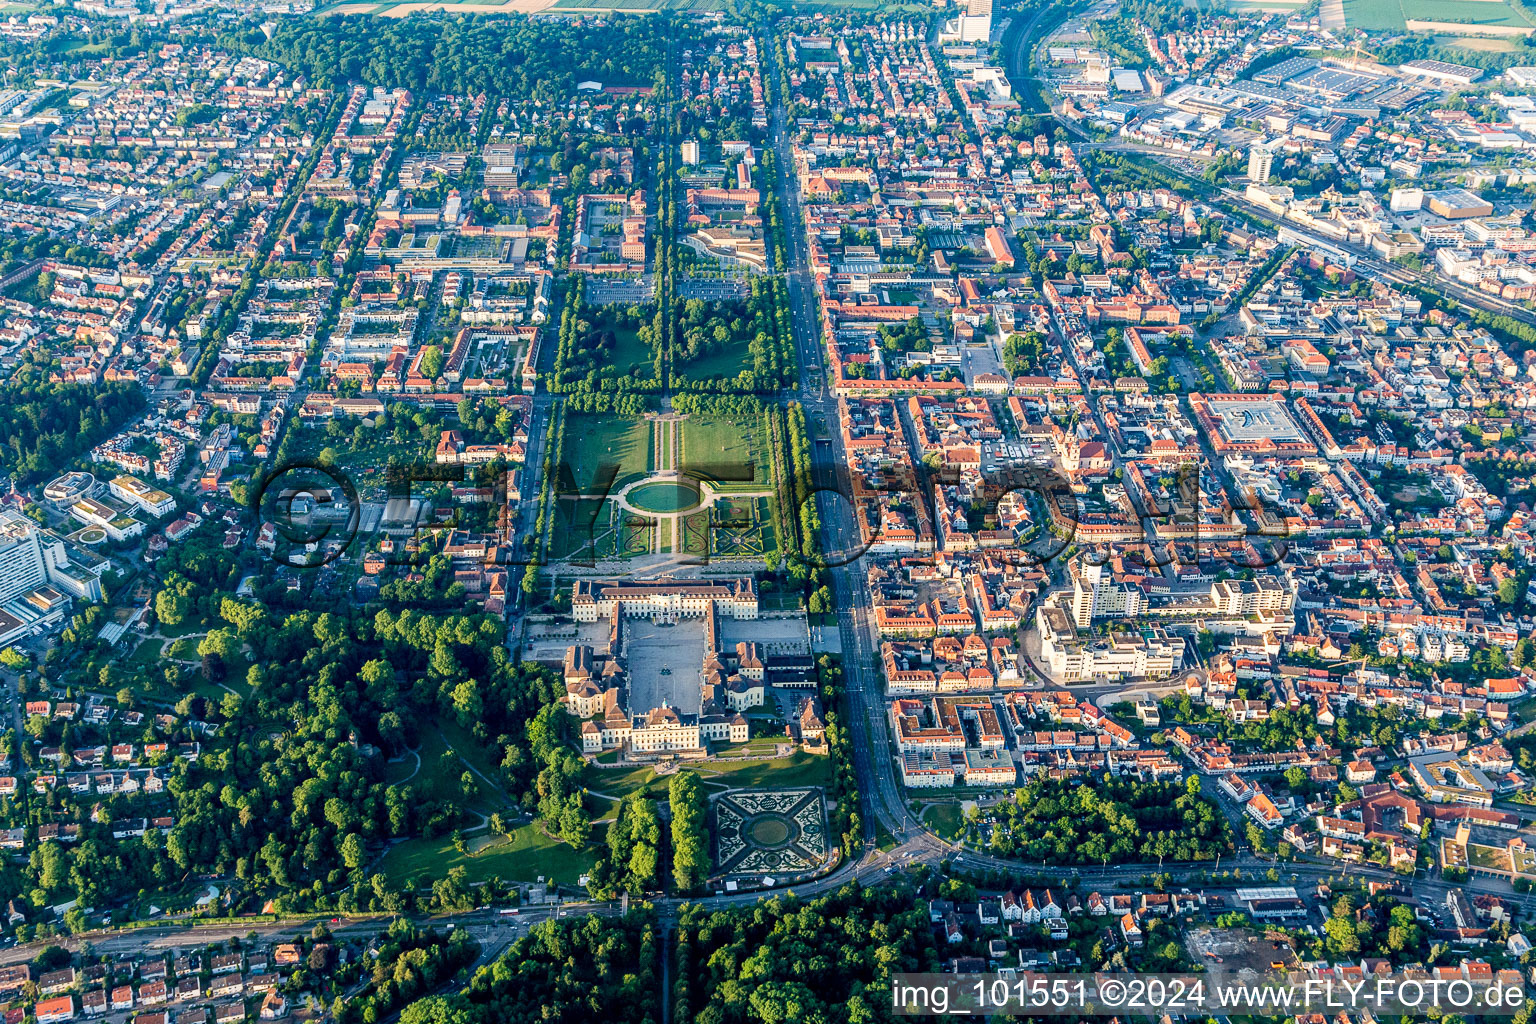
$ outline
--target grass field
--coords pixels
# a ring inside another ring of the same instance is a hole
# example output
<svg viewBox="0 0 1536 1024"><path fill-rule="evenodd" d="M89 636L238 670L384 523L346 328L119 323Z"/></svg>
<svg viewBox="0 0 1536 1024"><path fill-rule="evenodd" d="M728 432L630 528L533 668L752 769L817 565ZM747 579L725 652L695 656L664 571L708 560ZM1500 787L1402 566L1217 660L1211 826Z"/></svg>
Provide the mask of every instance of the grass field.
<svg viewBox="0 0 1536 1024"><path fill-rule="evenodd" d="M717 749L717 753L725 757L744 757L748 756L769 757L776 756L778 747L791 741L783 736L757 736L742 743L726 745Z"/></svg>
<svg viewBox="0 0 1536 1024"><path fill-rule="evenodd" d="M963 816L959 804L951 802L929 805L923 815L923 820L941 836L952 839L958 837L963 828Z"/></svg>
<svg viewBox="0 0 1536 1024"><path fill-rule="evenodd" d="M637 330L630 328L616 328L613 355L613 364L624 374L641 379L650 379L654 373L654 358L650 349L640 341Z"/></svg>
<svg viewBox="0 0 1536 1024"><path fill-rule="evenodd" d="M488 779L498 779L499 768L468 731L459 726L453 719L441 719L436 724L437 730L459 757L473 767L476 772ZM500 792L477 777L476 785L481 803L472 804L477 810L486 811L504 808L509 804Z"/></svg>
<svg viewBox="0 0 1536 1024"><path fill-rule="evenodd" d="M636 480L642 479L651 473L652 425L649 421L601 415L572 413L565 416L565 436L563 455L570 468L576 487L583 493L593 492L598 478L598 467L606 462L616 464L618 468L613 487L615 491Z"/></svg>
<svg viewBox="0 0 1536 1024"><path fill-rule="evenodd" d="M197 658L196 649L201 637L197 636L183 636L170 642L163 650L163 657L175 660L191 661Z"/></svg>
<svg viewBox="0 0 1536 1024"><path fill-rule="evenodd" d="M393 783L405 783L424 798L452 802L463 808L484 814L505 809L508 805L502 795L471 772L471 784L466 793L462 783L466 761L488 778L497 778L496 770L470 736L453 721L428 720L420 725L417 748L422 763L417 771L415 759L408 756L403 760L386 765L386 778ZM449 762L442 757L450 750L450 743L455 757Z"/></svg>
<svg viewBox="0 0 1536 1024"><path fill-rule="evenodd" d="M828 785L830 762L828 757L797 750L788 757L757 760L719 760L704 762L696 767L705 784L720 788L787 788Z"/></svg>
<svg viewBox="0 0 1536 1024"><path fill-rule="evenodd" d="M633 792L643 792L653 798L664 798L668 788L669 778L665 776L656 776L652 768L644 766L630 769L598 769L589 766L584 772L583 783L587 790L616 799L621 799Z"/></svg>
<svg viewBox="0 0 1536 1024"><path fill-rule="evenodd" d="M1379 31L1404 31L1408 19L1441 23L1466 23L1469 29L1478 25L1513 28L1527 28L1536 25L1536 18L1517 0L1439 0L1431 5L1413 0L1342 0L1346 28Z"/></svg>
<svg viewBox="0 0 1536 1024"><path fill-rule="evenodd" d="M550 557L557 559L568 558L579 555L590 560L611 557L616 553L619 528L613 517L617 514L617 504L609 500L593 500L581 499L574 503L569 527L552 531L550 541Z"/></svg>
<svg viewBox="0 0 1536 1024"><path fill-rule="evenodd" d="M721 378L734 378L744 370L751 370L751 361L746 350L746 342L734 343L721 352L709 354L686 363L679 363L679 370L691 379L702 380Z"/></svg>
<svg viewBox="0 0 1536 1024"><path fill-rule="evenodd" d="M688 764L688 769L696 772L708 787L714 790L746 788L789 788L826 786L830 778L830 762L827 756L797 750L787 757L716 759ZM643 792L651 798L665 798L671 776L657 776L651 768L643 766L631 769L605 769L587 768L583 778L584 785L591 791L620 799L634 792Z"/></svg>
<svg viewBox="0 0 1536 1024"><path fill-rule="evenodd" d="M532 881L541 876L571 885L592 867L603 844L604 828L594 828L591 841L584 849L574 849L543 834L534 822L520 827L505 837L486 834L469 838L465 853L457 852L450 837L410 840L394 846L380 862L380 871L398 884L426 875L429 880L444 877L453 867L464 867L469 883L480 882L495 876L505 880Z"/></svg>
<svg viewBox="0 0 1536 1024"><path fill-rule="evenodd" d="M711 417L694 415L682 423L682 469L718 485L716 489L760 489L770 482L770 470L767 461L767 450L757 421L745 418Z"/></svg>
<svg viewBox="0 0 1536 1024"><path fill-rule="evenodd" d="M1437 36L1434 40L1437 45L1448 46L1470 51L1497 53L1516 52L1523 47L1518 37L1503 37L1499 38L1460 36Z"/></svg>
<svg viewBox="0 0 1536 1024"><path fill-rule="evenodd" d="M164 642L153 638L144 641L135 649L129 660L130 664L137 666L153 667L160 664Z"/></svg>

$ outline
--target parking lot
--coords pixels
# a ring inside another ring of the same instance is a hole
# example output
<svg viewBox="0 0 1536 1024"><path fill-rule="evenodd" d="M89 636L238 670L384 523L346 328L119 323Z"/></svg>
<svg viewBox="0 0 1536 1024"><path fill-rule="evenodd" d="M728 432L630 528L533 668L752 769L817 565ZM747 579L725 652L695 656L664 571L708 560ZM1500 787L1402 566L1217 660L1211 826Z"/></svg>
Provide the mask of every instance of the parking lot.
<svg viewBox="0 0 1536 1024"><path fill-rule="evenodd" d="M654 279L649 276L638 279L618 279L595 276L588 279L586 295L587 301L595 305L643 303L652 301Z"/></svg>
<svg viewBox="0 0 1536 1024"><path fill-rule="evenodd" d="M719 301L745 298L748 293L748 286L743 280L692 279L685 278L679 282L678 289L680 296L685 299L692 298Z"/></svg>

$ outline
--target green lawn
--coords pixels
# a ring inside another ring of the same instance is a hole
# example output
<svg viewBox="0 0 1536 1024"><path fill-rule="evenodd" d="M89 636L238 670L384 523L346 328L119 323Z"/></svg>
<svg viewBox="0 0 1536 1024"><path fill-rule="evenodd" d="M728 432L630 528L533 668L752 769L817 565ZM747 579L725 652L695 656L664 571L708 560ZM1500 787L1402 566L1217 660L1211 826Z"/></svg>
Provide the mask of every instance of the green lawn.
<svg viewBox="0 0 1536 1024"><path fill-rule="evenodd" d="M929 805L923 816L924 821L941 836L952 839L958 836L963 828L963 816L959 804L951 802Z"/></svg>
<svg viewBox="0 0 1536 1024"><path fill-rule="evenodd" d="M552 530L550 540L550 558L567 558L580 553L589 558L605 558L615 554L617 526L612 519L618 509L611 500L580 499L572 503L569 527ZM566 523L563 518L560 523L563 527Z"/></svg>
<svg viewBox="0 0 1536 1024"><path fill-rule="evenodd" d="M752 369L752 363L746 350L747 344L746 340L732 341L723 351L706 355L686 363L679 363L679 371L692 380L703 380L721 378L735 378L743 371Z"/></svg>
<svg viewBox="0 0 1536 1024"><path fill-rule="evenodd" d="M454 802L460 807L486 814L509 807L505 799L471 772L471 785L467 794L461 782L466 769L462 760L467 760L490 778L497 778L496 772L471 738L452 721L427 720L421 723L418 738L418 752L421 758L421 768L407 784L424 798ZM388 765L385 776L392 782L402 782L415 769L415 760L408 757L403 761ZM442 760L442 755L449 750L449 743L458 757L450 765ZM465 819L465 827L473 826L475 819Z"/></svg>
<svg viewBox="0 0 1536 1024"><path fill-rule="evenodd" d="M453 719L440 719L437 724L438 730L460 757L471 765L482 775L493 780L498 779L499 767L468 731L460 726ZM498 806L504 804L499 793L482 781L478 783L482 787Z"/></svg>
<svg viewBox="0 0 1536 1024"><path fill-rule="evenodd" d="M695 766L701 777L708 783L729 788L790 788L828 785L830 761L827 756L797 751L786 758L734 761L712 760Z"/></svg>
<svg viewBox="0 0 1536 1024"><path fill-rule="evenodd" d="M781 611L795 611L800 609L802 602L801 596L796 592L780 590L765 590L760 594L759 601L760 612Z"/></svg>
<svg viewBox="0 0 1536 1024"><path fill-rule="evenodd" d="M771 757L776 754L778 745L790 741L782 736L757 736L743 743L727 745L718 749L718 753L725 757L739 757L753 755L764 757Z"/></svg>
<svg viewBox="0 0 1536 1024"><path fill-rule="evenodd" d="M144 641L136 648L129 660L130 665L152 667L161 663L161 653L164 646L164 641L150 638Z"/></svg>
<svg viewBox="0 0 1536 1024"><path fill-rule="evenodd" d="M650 349L639 340L637 330L630 328L614 328L615 342L613 349L613 364L622 374L643 380L648 380L654 377L654 357Z"/></svg>
<svg viewBox="0 0 1536 1024"><path fill-rule="evenodd" d="M703 781L716 788L796 788L828 785L830 766L828 757L797 750L788 757L773 758L714 759L690 763L686 767L698 774ZM603 793L621 799L633 792L642 791L652 798L665 798L671 775L657 776L650 767L644 766L628 769L599 769L588 766L583 777L583 784L590 791ZM732 751L770 752L774 749L771 738L759 738L725 749Z"/></svg>
<svg viewBox="0 0 1536 1024"><path fill-rule="evenodd" d="M1382 31L1403 31L1409 18L1416 20L1525 28L1536 22L1520 3L1510 0L1491 2L1487 0L1440 0L1433 4L1416 3L1411 0L1343 0L1346 28Z"/></svg>
<svg viewBox="0 0 1536 1024"><path fill-rule="evenodd" d="M163 650L163 657L175 660L188 661L197 660L196 650L201 638L200 636L184 636L170 642Z"/></svg>
<svg viewBox="0 0 1536 1024"><path fill-rule="evenodd" d="M682 423L682 468L701 478L716 483L723 488L760 489L768 486L771 472L767 461L767 447L761 435L759 421L750 418L712 417L693 415Z"/></svg>
<svg viewBox="0 0 1536 1024"><path fill-rule="evenodd" d="M402 760L386 762L384 776L385 784L394 785L409 781L413 783L422 777L417 767L417 759L407 752ZM422 767L426 767L426 745L424 741L418 753L423 756ZM438 740L439 749L442 745Z"/></svg>
<svg viewBox="0 0 1536 1024"><path fill-rule="evenodd" d="M569 465L578 489L584 493L592 491L598 478L598 466L607 463L617 464L618 470L613 486L614 490L647 476L651 470L652 426L649 421L591 414L570 413L565 418L564 459Z"/></svg>
<svg viewBox="0 0 1536 1024"><path fill-rule="evenodd" d="M604 829L594 829L592 840L586 848L578 850L545 836L534 822L520 827L508 836L475 836L466 843L466 853L458 853L449 837L410 840L394 846L380 862L380 870L398 885L425 874L430 880L442 877L454 867L464 867L470 882L480 882L496 876L505 880L532 881L541 876L563 883L575 884L580 876L590 870L602 845Z"/></svg>
<svg viewBox="0 0 1536 1024"><path fill-rule="evenodd" d="M645 766L629 769L598 769L588 766L583 773L583 786L593 792L606 794L614 798L621 799L633 792L642 791L654 798L665 797L671 777L667 776L658 777L650 767Z"/></svg>

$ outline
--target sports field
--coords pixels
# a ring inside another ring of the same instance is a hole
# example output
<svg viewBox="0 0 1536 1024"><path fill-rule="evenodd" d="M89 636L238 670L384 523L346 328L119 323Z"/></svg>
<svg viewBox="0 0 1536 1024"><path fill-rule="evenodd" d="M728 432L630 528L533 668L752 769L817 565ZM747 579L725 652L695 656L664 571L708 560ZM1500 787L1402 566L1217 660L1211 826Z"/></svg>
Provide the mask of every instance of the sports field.
<svg viewBox="0 0 1536 1024"><path fill-rule="evenodd" d="M545 13L563 15L584 11L641 14L665 11L699 14L720 12L730 9L727 0L431 0L427 3L422 0L341 0L318 8L317 14L368 14L386 17L402 18L414 13L445 12L457 14L534 14ZM892 4L877 0L803 0L795 6L815 10L857 9L870 11L880 8L890 12L928 10L926 6L915 4ZM32 8L13 4L5 7L4 14Z"/></svg>
<svg viewBox="0 0 1536 1024"><path fill-rule="evenodd" d="M433 0L429 2L397 2L391 0L376 3L364 2L343 2L322 8L318 13L331 14L371 14L390 17L405 17L414 13L436 12L502 14L534 14L554 6L555 0Z"/></svg>
<svg viewBox="0 0 1536 1024"><path fill-rule="evenodd" d="M1217 0L1184 0L1185 8L1207 11L1219 8L1237 13L1260 12L1294 13L1307 6L1310 0L1229 0L1225 2Z"/></svg>
<svg viewBox="0 0 1536 1024"><path fill-rule="evenodd" d="M1536 27L1536 17L1518 0L1437 0L1432 5L1419 0L1342 0L1346 28L1376 31L1405 31L1410 20L1434 25L1434 30L1454 34L1475 35L1478 28L1486 26L1491 29L1524 29Z"/></svg>

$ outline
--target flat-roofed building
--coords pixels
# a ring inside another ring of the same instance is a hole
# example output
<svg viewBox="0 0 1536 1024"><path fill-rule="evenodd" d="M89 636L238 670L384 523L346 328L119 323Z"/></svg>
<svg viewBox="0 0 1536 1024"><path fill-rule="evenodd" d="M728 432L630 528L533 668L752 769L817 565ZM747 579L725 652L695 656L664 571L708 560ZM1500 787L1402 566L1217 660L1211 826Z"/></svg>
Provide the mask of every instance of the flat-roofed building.
<svg viewBox="0 0 1536 1024"><path fill-rule="evenodd" d="M109 484L109 490L112 495L128 503L157 518L162 517L174 511L176 506L175 499L168 493L152 486L140 479L127 475L122 475L113 479Z"/></svg>
<svg viewBox="0 0 1536 1024"><path fill-rule="evenodd" d="M1447 219L1463 219L1492 215L1494 209L1491 203L1467 189L1459 187L1433 191L1425 193L1428 209L1433 213Z"/></svg>

